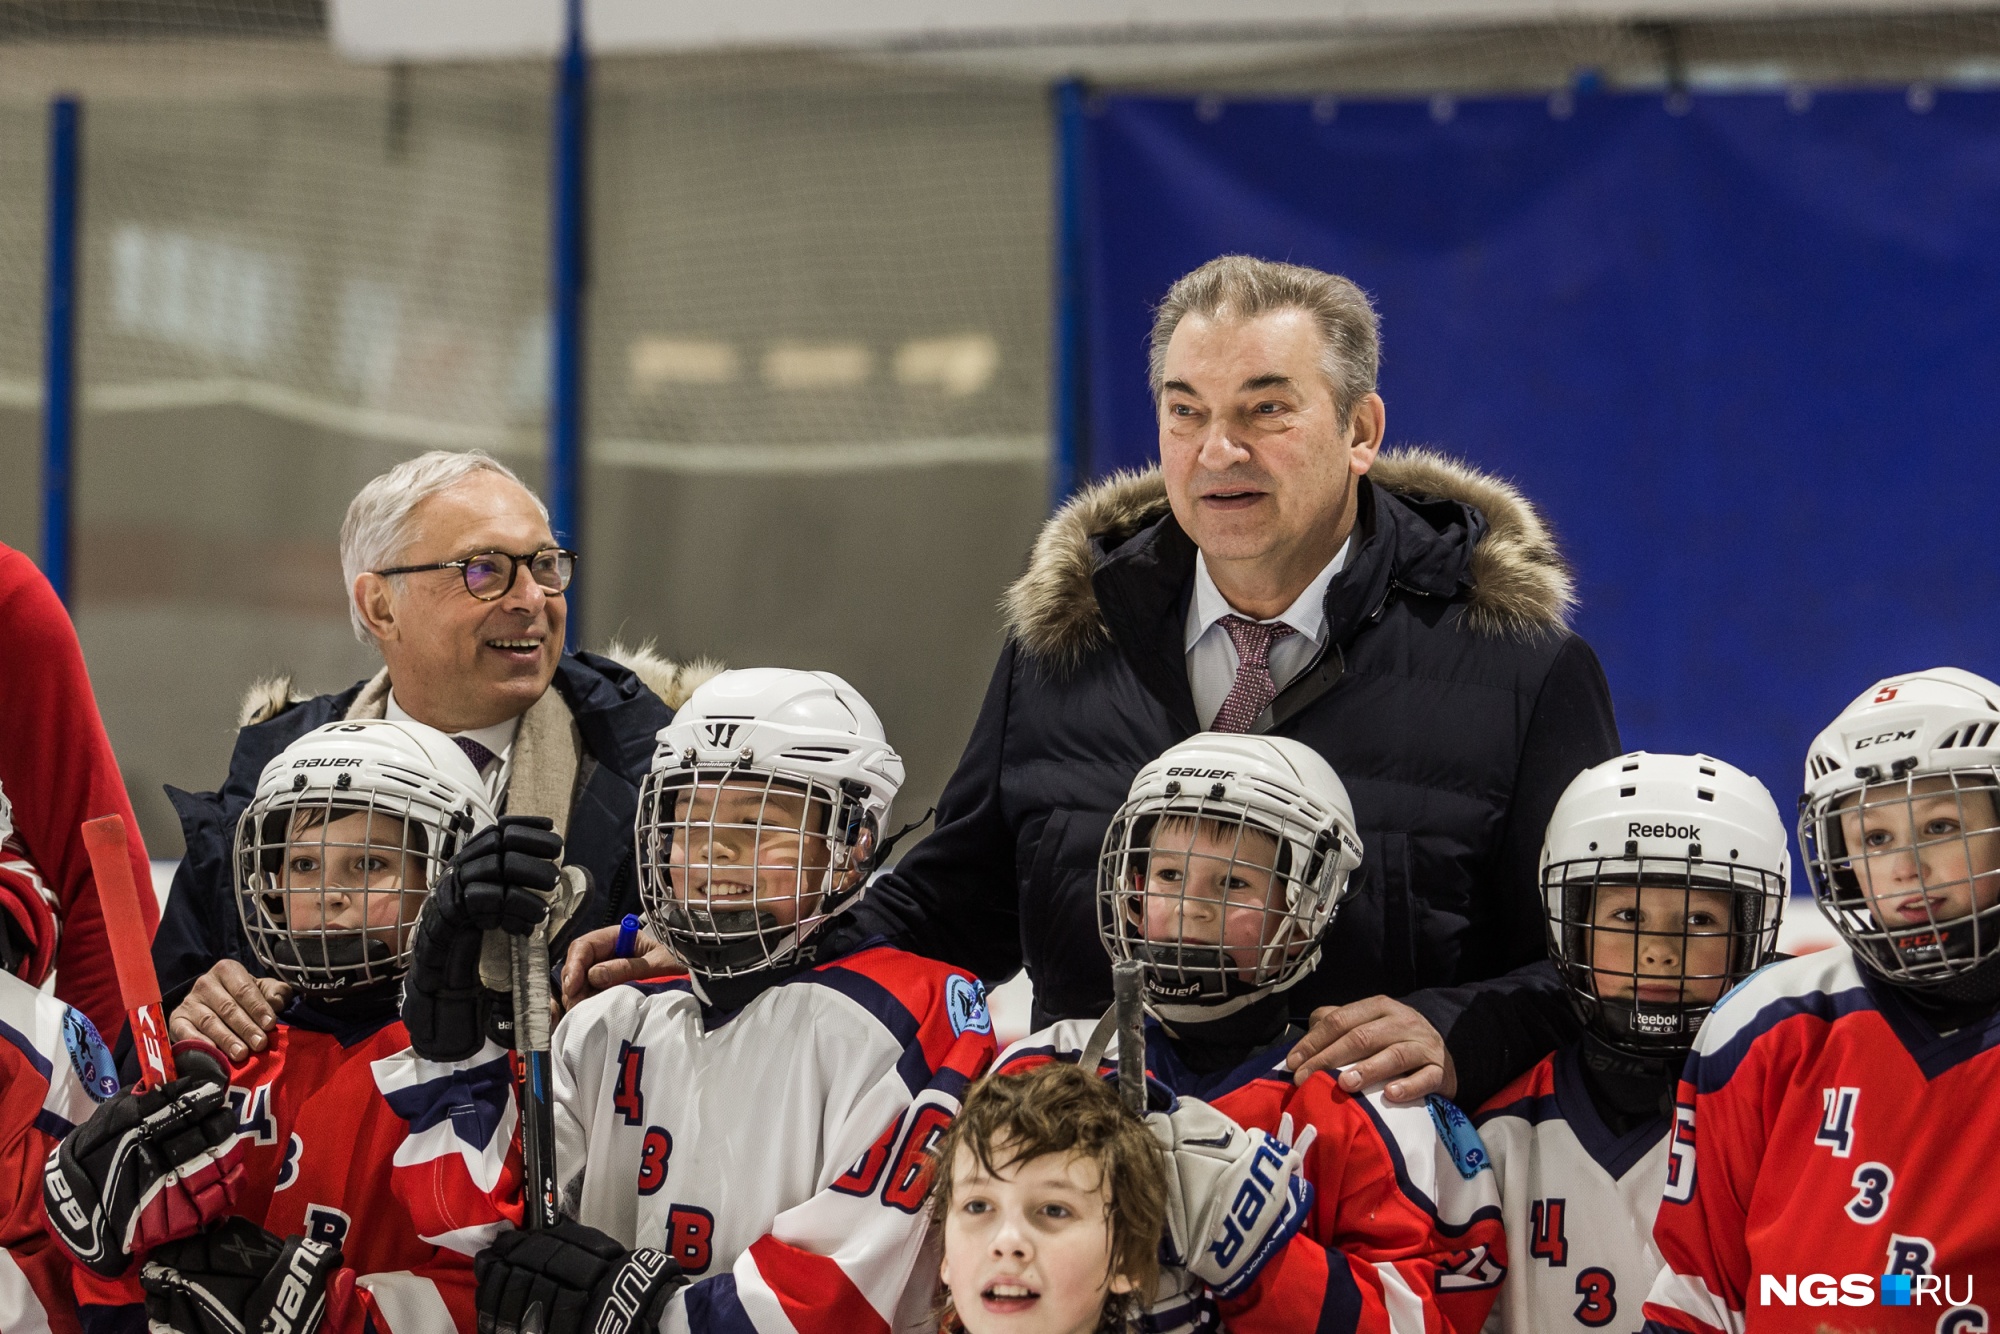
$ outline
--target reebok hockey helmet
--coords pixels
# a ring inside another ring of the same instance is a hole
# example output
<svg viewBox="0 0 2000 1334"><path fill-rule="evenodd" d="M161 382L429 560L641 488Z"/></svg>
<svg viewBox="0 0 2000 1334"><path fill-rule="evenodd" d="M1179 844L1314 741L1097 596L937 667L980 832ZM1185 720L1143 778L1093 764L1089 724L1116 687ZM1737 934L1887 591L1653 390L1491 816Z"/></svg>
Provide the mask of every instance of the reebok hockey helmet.
<svg viewBox="0 0 2000 1334"><path fill-rule="evenodd" d="M298 738L267 765L234 833L234 879L240 916L249 946L272 975L311 995L337 998L399 979L408 967L418 908L467 837L494 821L483 782L463 752L440 731L409 721L357 720L327 724Z"/></svg>
<svg viewBox="0 0 2000 1334"><path fill-rule="evenodd" d="M1582 1020L1610 1044L1638 1056L1685 1053L1714 1001L1771 957L1788 888L1790 865L1786 826L1771 795L1757 779L1730 764L1705 756L1633 752L1588 768L1566 787L1550 818L1541 855L1540 878L1553 958ZM1716 912L1714 900L1693 897L1705 892L1727 895L1727 911Z"/></svg>
<svg viewBox="0 0 2000 1334"><path fill-rule="evenodd" d="M1348 891L1350 875L1363 859L1351 804L1343 784L1323 757L1300 741L1273 736L1202 733L1174 746L1140 770L1107 831L1100 854L1097 887L1099 933L1113 961L1140 960L1148 1008L1165 1021L1203 1022L1234 1013L1262 996L1289 988L1310 972L1319 958L1321 937Z"/></svg>
<svg viewBox="0 0 2000 1334"><path fill-rule="evenodd" d="M1981 967L2000 955L2000 732L2000 685L1960 669L1943 667L1882 680L1852 702L1809 747L1801 806L1800 843L1820 909L1864 964L1889 981L1933 991L1947 1000L1987 999L2000 990L2000 965Z"/></svg>
<svg viewBox="0 0 2000 1334"><path fill-rule="evenodd" d="M873 709L858 691L832 673L763 668L725 671L699 686L659 736L650 771L641 787L636 833L641 896L651 927L698 975L721 978L760 972L809 953L809 940L822 923L858 903L868 874L889 850L883 832L905 769Z"/></svg>

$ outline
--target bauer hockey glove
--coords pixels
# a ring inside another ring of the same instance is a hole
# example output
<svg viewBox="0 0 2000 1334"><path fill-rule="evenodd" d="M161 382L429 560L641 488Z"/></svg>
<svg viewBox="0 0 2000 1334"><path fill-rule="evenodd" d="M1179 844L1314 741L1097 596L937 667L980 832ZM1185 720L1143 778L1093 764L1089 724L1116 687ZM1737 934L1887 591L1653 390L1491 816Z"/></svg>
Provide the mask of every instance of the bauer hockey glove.
<svg viewBox="0 0 2000 1334"><path fill-rule="evenodd" d="M1314 1190L1300 1169L1318 1130L1308 1125L1294 1143L1289 1114L1281 1120L1278 1136L1245 1128L1201 1100L1182 1097L1171 1111L1150 1113L1144 1120L1166 1152L1168 1239L1176 1262L1209 1286L1219 1300L1240 1295L1306 1221Z"/></svg>
<svg viewBox="0 0 2000 1334"><path fill-rule="evenodd" d="M416 930L401 1012L414 1049L422 1058L438 1061L462 1060L478 1052L485 1039L489 1001L480 981L479 968L484 932L497 929L518 936L532 931L548 912L550 894L559 882L562 840L546 817L506 816L470 840L455 857L424 904Z"/></svg>
<svg viewBox="0 0 2000 1334"><path fill-rule="evenodd" d="M228 1080L220 1054L205 1041L184 1041L173 1048L179 1078L142 1094L125 1090L99 1106L85 1123L71 1131L50 1154L44 1168L44 1201L51 1229L79 1262L100 1275L114 1278L126 1270L132 1256L200 1230L231 1210L243 1177L247 1142L237 1137L237 1116L228 1099Z"/></svg>
<svg viewBox="0 0 2000 1334"><path fill-rule="evenodd" d="M630 1251L602 1232L576 1222L565 1221L546 1231L506 1231L475 1258L478 1322L481 1334L557 1334L568 1331L586 1331L590 1334L626 1334L656 1330L673 1293L688 1282L676 1262L657 1248Z"/></svg>
<svg viewBox="0 0 2000 1334"><path fill-rule="evenodd" d="M258 1331L283 1330L290 1334L307 1334L341 1328L354 1287L354 1274L343 1267L342 1250L337 1244L300 1237L280 1238L244 1218L230 1218L210 1231L164 1246L148 1259L141 1271L150 1332L159 1334L254 1334Z"/></svg>

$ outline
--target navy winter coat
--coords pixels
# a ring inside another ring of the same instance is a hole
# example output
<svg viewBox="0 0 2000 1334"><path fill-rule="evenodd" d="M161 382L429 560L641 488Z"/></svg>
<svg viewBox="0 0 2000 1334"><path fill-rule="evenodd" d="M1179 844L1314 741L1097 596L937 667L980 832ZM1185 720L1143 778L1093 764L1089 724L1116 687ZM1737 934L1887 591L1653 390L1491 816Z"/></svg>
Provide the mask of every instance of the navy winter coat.
<svg viewBox="0 0 2000 1334"><path fill-rule="evenodd" d="M1476 1104L1574 1030L1547 956L1536 869L1545 822L1571 777L1620 751L1608 688L1592 649L1565 627L1572 583L1554 542L1527 501L1505 484L1429 452L1384 453L1361 487L1355 554L1327 591L1328 649L1277 697L1259 728L1306 742L1326 756L1351 793L1366 854L1355 892L1333 921L1321 964L1293 993L1295 1014L1380 993L1401 997L1424 1012L1447 1038L1467 1106ZM1007 604L1010 632L969 743L940 801L937 828L870 889L851 926L1001 981L1025 964L1036 986L1038 1019L1098 1016L1109 1002L1109 964L1095 925L1094 884L1099 845L1138 768L1200 729L1187 678L1183 633L1197 550L1170 514L1158 472L1117 477L1080 496L1049 522Z"/></svg>

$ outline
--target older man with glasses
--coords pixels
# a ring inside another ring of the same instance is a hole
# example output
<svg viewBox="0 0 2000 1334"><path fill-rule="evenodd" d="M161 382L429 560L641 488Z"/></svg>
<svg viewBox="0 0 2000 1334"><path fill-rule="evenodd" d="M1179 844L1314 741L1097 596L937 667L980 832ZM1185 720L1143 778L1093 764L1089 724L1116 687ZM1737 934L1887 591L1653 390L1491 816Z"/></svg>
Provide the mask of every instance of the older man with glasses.
<svg viewBox="0 0 2000 1334"><path fill-rule="evenodd" d="M497 811L547 818L564 838L566 864L587 871L590 891L553 944L559 951L573 935L639 909L630 838L637 793L659 730L704 673L641 652L565 653L566 596L578 555L557 545L545 506L508 468L483 454L436 451L408 461L364 485L348 509L339 544L355 634L381 652L384 669L338 694L299 698L287 678L259 683L250 691L227 781L214 793L169 792L183 823L187 847L153 947L175 1039L204 1036L238 1060L260 1047L289 993L283 983L260 975L243 937L229 863L232 833L265 764L291 741L315 727L342 719L411 719L449 734L483 777Z"/></svg>

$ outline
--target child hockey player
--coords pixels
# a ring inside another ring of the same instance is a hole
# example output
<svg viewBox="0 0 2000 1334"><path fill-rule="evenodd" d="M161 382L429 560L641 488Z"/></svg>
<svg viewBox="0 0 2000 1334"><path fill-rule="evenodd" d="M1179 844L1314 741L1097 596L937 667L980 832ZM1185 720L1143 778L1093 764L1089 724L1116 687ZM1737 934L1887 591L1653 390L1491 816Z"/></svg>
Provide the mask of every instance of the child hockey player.
<svg viewBox="0 0 2000 1334"><path fill-rule="evenodd" d="M1117 1334L1137 1312L1134 1294L1155 1290L1159 1244L1166 1219L1161 1147L1143 1124L1126 1112L1111 1084L1070 1064L1052 1063L1020 1075L983 1079L966 1097L964 1108L938 1145L930 1213L943 1238L943 1334Z"/></svg>
<svg viewBox="0 0 2000 1334"><path fill-rule="evenodd" d="M119 1094L61 1143L45 1180L54 1230L89 1271L78 1283L107 1325L134 1321L142 1298L151 1330L206 1334L268 1328L303 1334L392 1330L407 1334L474 1330L471 1257L504 1221L467 1177L452 1137L459 1123L506 1123L513 1113L504 1058L463 1072L429 1070L397 1057L409 1043L396 1011L419 908L428 894L479 899L494 891L480 880L480 853L500 845L478 773L448 737L415 723L377 720L328 724L298 739L268 764L234 837L235 885L245 938L267 969L296 990L267 1048L230 1067L205 1042L176 1045L180 1078L157 1092ZM418 1230L402 1199L421 1197L434 1230Z"/></svg>
<svg viewBox="0 0 2000 1334"><path fill-rule="evenodd" d="M1168 1151L1170 1265L1146 1322L1150 1330L1190 1329L1219 1319L1234 1334L1289 1334L1297 1330L1478 1329L1506 1267L1498 1195L1476 1134L1459 1109L1436 1097L1425 1107L1390 1105L1377 1088L1350 1095L1323 1071L1296 1086L1284 1060L1297 1035L1289 1026L1286 990L1310 972L1362 853L1346 791L1323 757L1288 737L1201 734L1180 743L1141 770L1106 833L1098 879L1099 931L1114 960L1137 959L1144 969L1148 1071L1171 1106L1148 1119ZM1015 1045L999 1067L1010 1074L1054 1060L1098 1064L1089 1024L1066 1020Z"/></svg>
<svg viewBox="0 0 2000 1334"><path fill-rule="evenodd" d="M1551 953L1586 1029L1583 1036L1543 1060L1490 1101L1474 1119L1499 1179L1510 1256L1507 1278L1487 1329L1522 1334L1632 1326L1662 1265L1651 1234L1667 1172L1675 1086L1697 1030L1715 1001L1770 957L1788 886L1787 832L1769 792L1752 776L1708 756L1637 753L1609 760L1578 775L1558 801L1545 834L1540 879L1551 932Z"/></svg>
<svg viewBox="0 0 2000 1334"><path fill-rule="evenodd" d="M2000 1290L2000 1209L1985 1173L1992 1111L2000 1096L2000 685L1957 669L1939 668L1883 680L1856 699L1811 743L1799 836L1815 897L1847 946L1773 964L1718 1003L1701 1030L1680 1082L1671 1158L1654 1236L1666 1265L1645 1306L1648 1331L1810 1331L1824 1326L1969 1334L1993 1330L1994 1293Z"/></svg>
<svg viewBox="0 0 2000 1334"><path fill-rule="evenodd" d="M639 886L651 931L688 964L687 978L608 989L571 1009L554 1034L555 1167L564 1221L550 1231L505 1233L478 1259L480 1319L496 1329L522 1328L538 1305L551 1329L854 1334L905 1328L929 1311L936 1273L924 1216L928 1152L995 1051L979 982L944 965L878 946L831 958L819 952L823 926L855 903L891 840L883 831L904 769L868 703L840 678L823 673L758 668L724 673L700 686L661 734L637 815ZM412 1024L419 1052L431 1036Z"/></svg>

